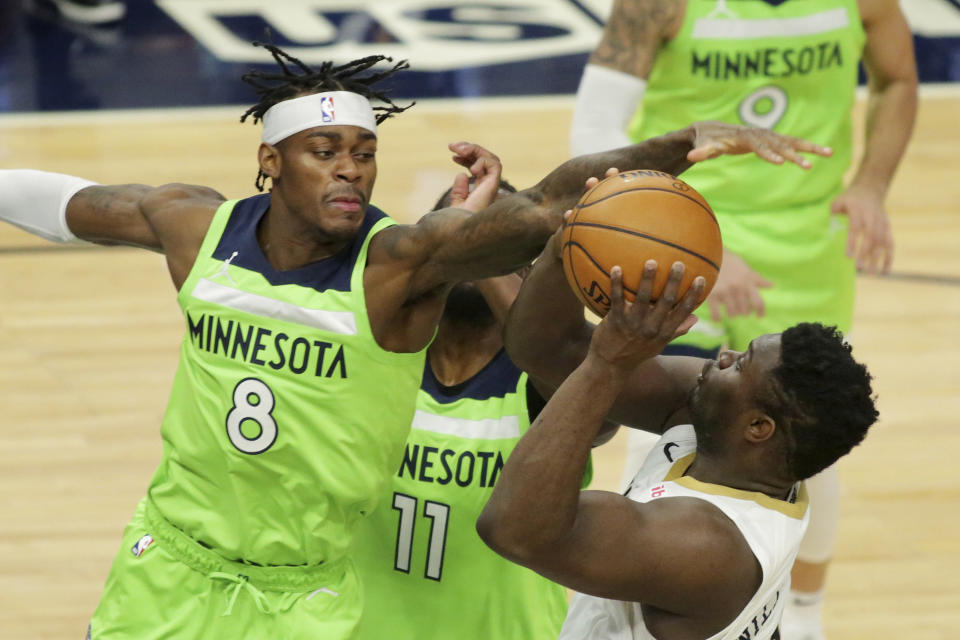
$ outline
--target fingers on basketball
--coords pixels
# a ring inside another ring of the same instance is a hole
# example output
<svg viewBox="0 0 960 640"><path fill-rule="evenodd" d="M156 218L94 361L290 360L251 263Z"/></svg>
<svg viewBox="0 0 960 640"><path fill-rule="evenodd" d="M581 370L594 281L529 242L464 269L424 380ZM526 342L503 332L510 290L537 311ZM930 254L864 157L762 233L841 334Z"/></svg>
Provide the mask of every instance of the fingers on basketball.
<svg viewBox="0 0 960 640"><path fill-rule="evenodd" d="M568 220L562 235L562 261L567 281L580 300L594 313L602 317L609 310L611 302L610 272L615 264L623 269L624 299L634 302L647 260L654 260L660 265L653 283L651 301L660 297L670 272L670 265L681 261L686 268L677 295L682 296L697 276L703 276L706 284L697 304L704 300L715 283L722 259L722 240L715 216L703 197L686 183L667 173L649 170L634 170L608 177L584 195Z"/></svg>

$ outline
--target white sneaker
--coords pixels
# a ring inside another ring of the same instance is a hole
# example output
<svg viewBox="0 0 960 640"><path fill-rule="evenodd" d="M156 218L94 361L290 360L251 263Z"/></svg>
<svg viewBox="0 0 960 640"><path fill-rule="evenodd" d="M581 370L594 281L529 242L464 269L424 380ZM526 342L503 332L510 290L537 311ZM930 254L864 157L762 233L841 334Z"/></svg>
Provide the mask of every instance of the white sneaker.
<svg viewBox="0 0 960 640"><path fill-rule="evenodd" d="M826 640L822 624L819 618L813 619L806 617L798 616L793 608L788 605L785 610L779 627L781 640Z"/></svg>

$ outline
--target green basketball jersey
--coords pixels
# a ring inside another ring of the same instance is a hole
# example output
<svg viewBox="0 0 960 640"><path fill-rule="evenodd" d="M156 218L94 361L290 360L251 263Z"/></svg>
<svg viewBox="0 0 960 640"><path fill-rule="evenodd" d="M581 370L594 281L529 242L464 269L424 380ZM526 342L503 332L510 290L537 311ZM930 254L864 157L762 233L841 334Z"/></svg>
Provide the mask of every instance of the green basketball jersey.
<svg viewBox="0 0 960 640"><path fill-rule="evenodd" d="M677 36L659 49L641 107L630 127L631 138L638 140L656 136L700 120L719 120L731 123L756 125L832 147L835 153L829 158L811 157L812 169L770 164L752 155L722 157L695 165L684 174L684 179L701 192L719 215L735 212L764 212L824 203L841 191L843 177L851 158L851 115L860 57L866 39L855 0L729 0L724 4L714 0L688 0L684 22ZM826 210L810 223L823 226L828 214Z"/></svg>
<svg viewBox="0 0 960 640"><path fill-rule="evenodd" d="M493 638L554 639L558 634L567 609L566 589L497 555L479 538L475 526L511 451L530 424L527 402L527 379L502 350L482 371L468 381L451 388L440 386L427 363L406 451L386 497L371 516L362 523L355 540L354 555L365 590L366 607L360 626L360 639L402 638L476 640Z"/></svg>
<svg viewBox="0 0 960 640"><path fill-rule="evenodd" d="M225 558L260 565L315 565L343 557L360 517L372 511L400 461L413 414L425 353L399 354L385 351L375 343L366 313L363 274L371 237L394 222L374 207L368 208L361 232L341 253L298 269L275 272L257 244L256 228L270 204L269 194L223 204L216 212L197 259L178 296L187 326L173 388L162 427L163 456L147 494L156 508L172 525Z"/></svg>

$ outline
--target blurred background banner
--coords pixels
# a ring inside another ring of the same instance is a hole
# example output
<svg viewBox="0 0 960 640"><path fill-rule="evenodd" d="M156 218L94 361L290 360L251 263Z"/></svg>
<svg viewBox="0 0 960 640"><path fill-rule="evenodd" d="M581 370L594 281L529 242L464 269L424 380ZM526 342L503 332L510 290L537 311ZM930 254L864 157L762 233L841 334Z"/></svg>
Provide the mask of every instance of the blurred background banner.
<svg viewBox="0 0 960 640"><path fill-rule="evenodd" d="M251 91L237 79L246 69L270 63L268 52L250 45L253 40L270 40L309 65L328 60L347 61L376 52L411 61L412 71L397 78L392 95L407 98L567 94L575 92L586 57L598 40L611 0L273 0L144 0L114 1L123 17L105 22L75 9L75 5L98 4L98 0L6 0L0 10L0 111L33 111L188 106L246 103ZM936 83L960 81L960 0L904 0L901 4L914 31L921 82Z"/></svg>

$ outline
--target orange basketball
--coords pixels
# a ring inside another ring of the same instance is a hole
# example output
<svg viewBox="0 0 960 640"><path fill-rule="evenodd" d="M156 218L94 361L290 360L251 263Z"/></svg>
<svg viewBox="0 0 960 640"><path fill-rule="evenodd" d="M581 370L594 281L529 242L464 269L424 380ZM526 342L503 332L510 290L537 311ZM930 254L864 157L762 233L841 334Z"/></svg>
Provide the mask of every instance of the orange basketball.
<svg viewBox="0 0 960 640"><path fill-rule="evenodd" d="M604 179L581 198L562 233L562 262L567 281L583 303L599 316L605 315L610 307L610 269L618 264L622 269L625 298L632 302L641 279L645 261L652 259L658 262L658 270L653 292L654 300L662 294L672 263L682 261L686 268L681 285L681 296L699 274L705 277L706 284L701 303L716 282L722 259L721 234L714 213L701 195L682 180L664 172L649 170L634 170Z"/></svg>

